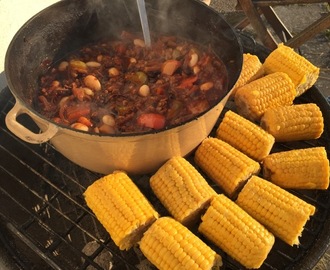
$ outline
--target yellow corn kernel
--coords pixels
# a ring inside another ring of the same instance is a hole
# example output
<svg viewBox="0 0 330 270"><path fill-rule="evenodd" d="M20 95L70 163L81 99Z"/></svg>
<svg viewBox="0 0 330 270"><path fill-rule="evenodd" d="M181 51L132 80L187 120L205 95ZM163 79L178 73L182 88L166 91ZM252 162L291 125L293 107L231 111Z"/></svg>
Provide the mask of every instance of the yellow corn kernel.
<svg viewBox="0 0 330 270"><path fill-rule="evenodd" d="M285 105L291 105L296 95L296 91L294 85L288 75L282 72L277 72L265 76L249 83L243 86L238 89L235 95L235 104L237 108L239 114L250 120L255 121L259 121L262 116L267 109Z"/></svg>
<svg viewBox="0 0 330 270"><path fill-rule="evenodd" d="M203 177L188 161L181 157L173 157L162 166L150 179L150 185L153 191L161 202L174 218L185 225L189 225L199 219L202 211L208 206L211 198L217 194L209 185Z"/></svg>
<svg viewBox="0 0 330 270"><path fill-rule="evenodd" d="M140 240L145 231L159 216L148 201L129 177L123 172L118 171L99 179L89 186L84 193L85 199L88 206L94 213L97 218L108 232L116 245L122 250L127 250Z"/></svg>
<svg viewBox="0 0 330 270"><path fill-rule="evenodd" d="M258 56L249 53L245 53L243 54L243 58L242 69L240 75L231 93L231 96L234 96L238 88L250 82L263 76L264 74L263 66L258 57Z"/></svg>
<svg viewBox="0 0 330 270"><path fill-rule="evenodd" d="M177 221L169 217L161 217L146 231L140 243L140 248L145 257L160 270L169 270L178 269L182 270L217 269L222 265L222 261L221 257L200 239L183 225Z"/></svg>
<svg viewBox="0 0 330 270"><path fill-rule="evenodd" d="M259 268L267 257L275 241L275 237L263 226L232 201L222 194L213 198L210 206L207 210L198 229L201 233L218 246L231 257L239 262L247 268Z"/></svg>
<svg viewBox="0 0 330 270"><path fill-rule="evenodd" d="M295 86L296 90L296 95L299 96L312 86L318 79L320 69L312 64L312 63L302 56L297 53L291 48L281 43L274 51L272 51L266 59L263 65L265 72L268 74L276 72L285 72L291 79Z"/></svg>
<svg viewBox="0 0 330 270"><path fill-rule="evenodd" d="M252 176L239 194L236 203L255 219L265 226L276 236L291 246L299 244L299 239L306 223L315 212L315 207L272 183L257 176Z"/></svg>
<svg viewBox="0 0 330 270"><path fill-rule="evenodd" d="M316 104L312 103L307 104L303 104L287 106L283 106L275 108L272 108L266 111L260 121L260 124L263 129L274 136L276 141L281 142L315 139L319 138L323 132L324 128L324 122L321 110L319 108Z"/></svg>
<svg viewBox="0 0 330 270"><path fill-rule="evenodd" d="M256 174L260 171L260 167L259 163L250 158L224 141L216 138L206 138L197 149L194 158L196 163L215 183L221 187L228 196L233 197L235 196L237 191L251 175Z"/></svg>
<svg viewBox="0 0 330 270"><path fill-rule="evenodd" d="M255 160L260 161L266 157L270 152L272 148L275 141L274 137L270 134L254 123L248 120L232 111L227 111L225 114L223 119L216 131L216 137L228 143L234 147L250 157Z"/></svg>
<svg viewBox="0 0 330 270"><path fill-rule="evenodd" d="M313 148L299 149L274 153L266 157L263 162L263 176L275 184L284 188L307 189L327 189L329 186L329 162L326 151L324 147L311 147Z"/></svg>

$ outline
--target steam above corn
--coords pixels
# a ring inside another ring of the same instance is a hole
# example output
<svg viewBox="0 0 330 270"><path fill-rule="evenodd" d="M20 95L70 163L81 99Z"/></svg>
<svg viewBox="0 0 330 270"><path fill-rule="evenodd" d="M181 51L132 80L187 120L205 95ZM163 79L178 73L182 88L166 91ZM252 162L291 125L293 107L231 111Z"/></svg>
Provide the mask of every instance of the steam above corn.
<svg viewBox="0 0 330 270"><path fill-rule="evenodd" d="M194 164L182 157L172 157L151 176L149 184L155 196L168 212L168 216L161 216L125 172L115 172L96 181L88 187L84 194L87 204L110 235L115 244L124 251L137 244L147 259L159 269L218 269L222 264L222 258L211 246L216 246L246 268L251 269L259 268L267 258L277 237L290 246L299 245L299 238L303 233L305 225L316 210L313 206L284 189L327 189L329 185L329 162L324 146L271 153L275 142L286 142L317 139L322 135L324 126L322 113L316 104L294 104L295 98L309 89L317 79L319 70L291 49L281 44L262 64L256 55L244 54L242 73L232 92L237 111L229 110L225 113L221 122L216 128L215 136L207 138L199 145L194 154ZM220 188L220 192L213 188L213 184Z"/></svg>

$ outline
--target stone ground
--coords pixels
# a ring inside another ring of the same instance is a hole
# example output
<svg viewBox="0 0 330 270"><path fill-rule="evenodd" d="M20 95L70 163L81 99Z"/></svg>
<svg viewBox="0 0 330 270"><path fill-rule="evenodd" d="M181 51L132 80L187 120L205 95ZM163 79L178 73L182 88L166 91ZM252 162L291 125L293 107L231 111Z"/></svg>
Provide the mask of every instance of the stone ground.
<svg viewBox="0 0 330 270"><path fill-rule="evenodd" d="M301 54L314 64L320 68L320 75L318 80L315 85L323 94L328 100L330 103L330 29L329 29L317 35L301 46L300 49ZM329 4L314 4L304 5L300 4L300 5L281 6L275 7L275 10L288 29L293 35L301 31L312 22L316 20L326 13L330 12L330 8ZM220 12L224 14L228 21L234 25L238 19L241 19L243 14L235 11L236 1L230 0L212 0L210 6ZM325 270L330 269L330 247L319 262L312 270ZM255 37L256 36L252 27L248 26L245 30Z"/></svg>

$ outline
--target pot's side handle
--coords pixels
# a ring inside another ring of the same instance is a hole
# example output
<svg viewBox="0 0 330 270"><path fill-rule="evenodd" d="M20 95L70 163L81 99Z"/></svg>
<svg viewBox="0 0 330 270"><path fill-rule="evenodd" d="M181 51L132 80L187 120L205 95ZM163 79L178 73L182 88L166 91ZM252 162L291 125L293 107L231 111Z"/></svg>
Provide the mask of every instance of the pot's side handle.
<svg viewBox="0 0 330 270"><path fill-rule="evenodd" d="M48 141L58 132L58 128L55 125L49 124L46 130L40 133L35 133L30 130L21 124L17 121L17 117L22 114L26 114L29 115L33 120L33 117L31 113L26 109L17 101L12 109L7 113L5 121L8 128L11 132L24 141L30 143L36 144L40 144Z"/></svg>

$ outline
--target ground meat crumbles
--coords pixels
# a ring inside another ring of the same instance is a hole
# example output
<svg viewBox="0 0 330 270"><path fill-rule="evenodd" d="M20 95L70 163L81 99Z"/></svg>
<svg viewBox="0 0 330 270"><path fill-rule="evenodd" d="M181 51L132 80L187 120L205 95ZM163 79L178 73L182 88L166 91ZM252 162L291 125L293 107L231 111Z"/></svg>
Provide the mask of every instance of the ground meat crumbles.
<svg viewBox="0 0 330 270"><path fill-rule="evenodd" d="M225 95L227 84L227 73L224 64L210 49L199 45L187 40L173 36L152 36L152 46L146 47L144 41L137 35L123 32L120 39L115 41L104 40L84 47L71 53L49 69L47 73L40 78L38 98L38 109L41 114L59 124L83 131L102 134L138 133L164 129L191 119L215 105Z"/></svg>

